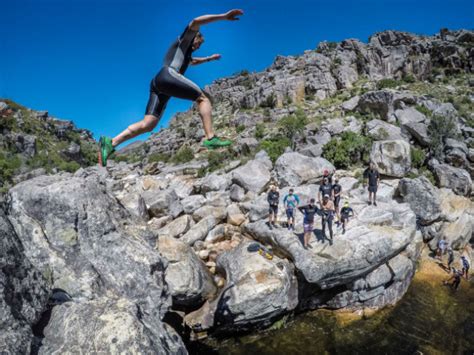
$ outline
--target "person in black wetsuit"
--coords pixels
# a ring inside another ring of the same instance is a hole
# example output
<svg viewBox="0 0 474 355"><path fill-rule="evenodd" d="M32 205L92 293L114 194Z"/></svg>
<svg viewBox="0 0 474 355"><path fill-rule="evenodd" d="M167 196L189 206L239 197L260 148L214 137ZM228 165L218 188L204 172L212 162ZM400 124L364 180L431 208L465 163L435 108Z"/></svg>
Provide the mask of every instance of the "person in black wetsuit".
<svg viewBox="0 0 474 355"><path fill-rule="evenodd" d="M202 144L206 147L211 149L218 147L230 145L231 141L219 139L213 132L211 115L212 109L210 100L196 84L183 76L189 64L196 65L211 61L220 59L220 54L202 58L193 58L192 53L198 49L204 41L203 35L199 32L200 26L213 22L224 20L234 21L244 14L242 10L235 9L223 14L201 16L192 20L181 35L169 48L164 59L162 68L150 83L150 94L145 114L144 119L131 125L117 136L113 138L102 136L100 139L99 164L106 167L108 157L115 151L115 147L124 142L139 135L154 130L161 117L171 96L197 102L206 138Z"/></svg>
<svg viewBox="0 0 474 355"><path fill-rule="evenodd" d="M322 203L322 200L325 195L329 195L331 200L333 200L333 192L332 185L329 181L329 179L328 177L324 177L322 183L319 188L318 195L318 199L319 203Z"/></svg>
<svg viewBox="0 0 474 355"><path fill-rule="evenodd" d="M339 183L339 178L336 176L334 179L334 183L332 186L332 194L333 194L335 210L337 218L337 223L339 223L341 219L340 217L340 213L339 208L341 197L342 187Z"/></svg>
<svg viewBox="0 0 474 355"><path fill-rule="evenodd" d="M268 225L271 230L273 228L271 227L276 227L276 222L278 214L278 208L280 195L277 189L277 185L271 185L270 190L267 195L267 201L269 204L269 218Z"/></svg>

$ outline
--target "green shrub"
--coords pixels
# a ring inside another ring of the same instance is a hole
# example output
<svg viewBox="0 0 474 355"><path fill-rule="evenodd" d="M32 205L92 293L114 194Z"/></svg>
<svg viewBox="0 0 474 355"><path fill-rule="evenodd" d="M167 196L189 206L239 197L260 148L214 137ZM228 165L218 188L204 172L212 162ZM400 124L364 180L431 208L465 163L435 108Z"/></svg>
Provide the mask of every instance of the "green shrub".
<svg viewBox="0 0 474 355"><path fill-rule="evenodd" d="M408 74L403 77L403 81L406 83L412 83L416 82L416 78L411 74Z"/></svg>
<svg viewBox="0 0 474 355"><path fill-rule="evenodd" d="M65 171L72 173L73 173L79 169L80 167L80 166L77 162L73 161L68 161L70 162L64 161L63 161L56 167L60 170Z"/></svg>
<svg viewBox="0 0 474 355"><path fill-rule="evenodd" d="M444 141L449 138L457 138L458 133L456 127L457 127L456 122L454 117L450 116L444 116L436 115L431 118L430 124L428 128L428 133L431 139L431 143L430 148L435 157L439 159L442 158L444 147Z"/></svg>
<svg viewBox="0 0 474 355"><path fill-rule="evenodd" d="M370 138L351 132L343 132L339 138L333 138L330 142L326 144L323 150L323 157L333 163L338 168L348 168L352 165L361 162L367 163L371 147L372 142Z"/></svg>
<svg viewBox="0 0 474 355"><path fill-rule="evenodd" d="M185 163L191 161L194 157L194 153L192 149L188 146L187 145L183 145L176 153L171 159L173 163Z"/></svg>
<svg viewBox="0 0 474 355"><path fill-rule="evenodd" d="M421 168L421 165L422 167L424 163L426 158L426 154L424 151L424 150L413 147L411 149L411 155L412 165L416 168Z"/></svg>
<svg viewBox="0 0 474 355"><path fill-rule="evenodd" d="M265 127L263 123L257 123L255 127L255 138L260 139L262 139L264 137L265 133Z"/></svg>
<svg viewBox="0 0 474 355"><path fill-rule="evenodd" d="M283 154L286 148L290 146L291 142L287 137L274 137L269 139L263 140L260 144L260 148L266 151L272 161L275 162L278 158L279 156Z"/></svg>
<svg viewBox="0 0 474 355"><path fill-rule="evenodd" d="M424 106L420 105L416 105L415 107L417 111L418 110L421 113L428 117L430 117L432 113L429 109Z"/></svg>
<svg viewBox="0 0 474 355"><path fill-rule="evenodd" d="M425 176L431 183L434 186L436 186L436 180L432 172L425 167L422 167L420 170L421 175Z"/></svg>
<svg viewBox="0 0 474 355"><path fill-rule="evenodd" d="M241 132L245 131L245 127L246 129L245 125L238 125L236 128L236 132L239 133L243 133Z"/></svg>
<svg viewBox="0 0 474 355"><path fill-rule="evenodd" d="M286 137L290 142L292 149L295 149L296 142L296 138L303 133L305 126L308 121L307 117L303 110L298 109L295 114L283 117L278 123L278 125L281 129L281 131Z"/></svg>
<svg viewBox="0 0 474 355"><path fill-rule="evenodd" d="M161 153L155 152L157 153L153 153L148 156L148 161L149 163L158 162L168 162L170 158L169 154Z"/></svg>
<svg viewBox="0 0 474 355"><path fill-rule="evenodd" d="M11 181L11 179L14 175L17 170L21 167L22 163L21 158L17 155L9 155L2 153L0 153L0 180L5 181L3 182Z"/></svg>
<svg viewBox="0 0 474 355"><path fill-rule="evenodd" d="M377 82L377 89L382 90L380 89L389 88L394 88L400 85L400 82L394 79L387 78L385 79L381 79L381 80Z"/></svg>

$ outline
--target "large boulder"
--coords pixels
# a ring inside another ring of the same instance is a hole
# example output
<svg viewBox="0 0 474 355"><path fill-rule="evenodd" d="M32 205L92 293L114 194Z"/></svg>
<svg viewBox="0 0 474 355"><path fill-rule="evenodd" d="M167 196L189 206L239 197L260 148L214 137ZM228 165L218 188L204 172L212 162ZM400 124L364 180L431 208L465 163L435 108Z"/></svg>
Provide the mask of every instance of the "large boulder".
<svg viewBox="0 0 474 355"><path fill-rule="evenodd" d="M376 140L402 140L403 138L401 130L399 127L378 119L374 119L366 123L367 134Z"/></svg>
<svg viewBox="0 0 474 355"><path fill-rule="evenodd" d="M216 289L208 270L191 248L186 244L172 237L160 237L157 242L157 248L160 255L167 259L169 264L165 271L165 279L170 289L170 292L173 298L173 305L180 307L188 307L194 308L201 305L206 299L210 299L215 293Z"/></svg>
<svg viewBox="0 0 474 355"><path fill-rule="evenodd" d="M169 237L178 238L189 230L194 224L192 217L188 215L184 215L179 217L163 227L156 232L158 236L165 236Z"/></svg>
<svg viewBox="0 0 474 355"><path fill-rule="evenodd" d="M39 354L66 353L122 353L187 354L187 350L179 337L171 327L154 319L143 320L143 310L139 308L134 303L122 298L116 299L101 298L84 302L68 302L53 308L49 324L44 331L45 336Z"/></svg>
<svg viewBox="0 0 474 355"><path fill-rule="evenodd" d="M275 164L275 169L281 186L296 186L308 183L318 182L323 175L324 170L328 170L332 174L335 170L334 166L329 162L323 158L318 157L314 158L309 157L296 152L290 152L282 155L278 158Z"/></svg>
<svg viewBox="0 0 474 355"><path fill-rule="evenodd" d="M370 155L370 159L374 163L381 174L394 177L403 177L411 170L411 152L409 143L402 140L386 140L384 141L377 141L373 143Z"/></svg>
<svg viewBox="0 0 474 355"><path fill-rule="evenodd" d="M39 319L46 307L49 295L48 283L29 261L25 256L23 246L1 209L0 210L0 328L0 353L11 354L25 354L31 352L31 343L33 338L32 327Z"/></svg>
<svg viewBox="0 0 474 355"><path fill-rule="evenodd" d="M420 223L427 225L434 222L440 218L441 212L439 193L437 190L426 177L422 176L415 179L404 178L400 180L398 187L398 191L404 202L408 203L411 208L420 219Z"/></svg>
<svg viewBox="0 0 474 355"><path fill-rule="evenodd" d="M132 228L137 221L132 221L130 214L106 191L104 182L99 175L92 173L86 178L73 177L68 174L53 176L44 176L18 184L10 190L9 218L24 247L26 256L30 261L55 288L61 289L79 301L101 297L112 298L116 297L125 298L134 305L135 312L139 310L145 328L159 340L154 343L157 351L177 342L167 331L162 321L172 302L164 280L164 273L167 263L147 242L151 234L146 228ZM66 348L68 344L52 343L50 351ZM81 329L87 328L81 322L96 318L84 316L84 320L80 318ZM64 323L57 325L52 322L51 327L64 327ZM90 343L90 337L81 339Z"/></svg>
<svg viewBox="0 0 474 355"><path fill-rule="evenodd" d="M395 111L395 115L399 123L403 130L416 140L420 145L425 146L429 146L430 142L430 138L428 133L428 129L429 121L425 115L413 107L407 107Z"/></svg>
<svg viewBox="0 0 474 355"><path fill-rule="evenodd" d="M270 171L272 166L265 162L256 159L248 162L244 165L232 171L232 182L240 186L246 190L258 193L262 192L263 190L270 180L271 176Z"/></svg>
<svg viewBox="0 0 474 355"><path fill-rule="evenodd" d="M469 196L471 192L472 188L472 180L469 173L465 170L460 168L456 168L447 164L440 164L436 162L431 162L431 166L438 186L452 189L456 194L464 196Z"/></svg>
<svg viewBox="0 0 474 355"><path fill-rule="evenodd" d="M215 320L220 329L231 330L244 330L259 326L269 325L276 318L294 309L298 303L298 287L292 264L287 261L276 256L270 261L255 251L249 251L250 241L243 241L234 249L220 255L217 261L218 267L225 271L227 282L224 290L220 296L215 313Z"/></svg>
<svg viewBox="0 0 474 355"><path fill-rule="evenodd" d="M293 260L296 268L300 271L308 283L315 284L322 289L328 289L351 282L373 270L405 249L415 236L415 216L408 205L389 205L379 207L384 208L393 215L391 222L384 219L381 227L377 216L372 222L373 226L362 224L356 221L351 222L351 226L343 237L337 237L330 243L317 233L317 240L311 242L312 249L304 249L300 240L293 233L280 229L270 230L264 221L250 223L244 226L245 232L262 242L271 244Z"/></svg>
<svg viewBox="0 0 474 355"><path fill-rule="evenodd" d="M151 215L155 217L161 217L167 215L171 215L174 219L178 216L183 212L183 208L181 204L178 196L174 189L166 189L168 190L154 191L146 191L142 194Z"/></svg>

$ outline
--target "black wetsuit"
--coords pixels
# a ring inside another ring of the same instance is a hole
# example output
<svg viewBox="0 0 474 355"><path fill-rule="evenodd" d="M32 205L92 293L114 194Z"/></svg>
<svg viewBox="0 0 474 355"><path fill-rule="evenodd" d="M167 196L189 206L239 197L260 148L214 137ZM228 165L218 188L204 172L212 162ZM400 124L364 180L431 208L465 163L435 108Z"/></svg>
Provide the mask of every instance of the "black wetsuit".
<svg viewBox="0 0 474 355"><path fill-rule="evenodd" d="M334 194L334 203L336 210L339 206L341 197L340 194L342 189L341 185L337 183L336 183L332 185L332 189ZM336 195L337 194L338 194L340 195Z"/></svg>
<svg viewBox="0 0 474 355"><path fill-rule="evenodd" d="M330 183L326 184L322 183L324 184L321 184L319 190L321 194L321 200L327 194L332 201L332 186Z"/></svg>
<svg viewBox="0 0 474 355"><path fill-rule="evenodd" d="M192 45L195 37L198 31L192 30L188 25L179 38L170 46L164 59L162 68L150 83L150 94L146 110L146 115L151 115L160 118L170 97L175 97L194 101L203 93L199 86L183 76L192 58Z"/></svg>
<svg viewBox="0 0 474 355"><path fill-rule="evenodd" d="M270 191L267 196L267 200L269 204L269 213L272 214L272 212L275 216L278 214L278 210L279 198L280 197L279 192L275 191Z"/></svg>

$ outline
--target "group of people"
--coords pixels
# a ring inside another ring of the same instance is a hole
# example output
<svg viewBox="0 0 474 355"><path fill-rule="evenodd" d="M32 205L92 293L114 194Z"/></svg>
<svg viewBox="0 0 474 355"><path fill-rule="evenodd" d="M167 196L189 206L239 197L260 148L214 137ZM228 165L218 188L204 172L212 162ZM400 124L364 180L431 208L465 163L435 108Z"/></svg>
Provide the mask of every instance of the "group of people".
<svg viewBox="0 0 474 355"><path fill-rule="evenodd" d="M469 280L469 275L470 263L468 259L465 255L461 255L459 259L460 268L456 269L456 268L452 266L455 260L454 251L447 241L446 237L442 237L439 241L437 247L436 254L436 258L442 262L443 256L447 254L447 263L445 267L443 263L443 267L447 270L447 272L451 274L449 278L443 282L445 283L443 284L448 285L455 291L457 290L463 277L467 280Z"/></svg>
<svg viewBox="0 0 474 355"><path fill-rule="evenodd" d="M326 169L318 193L319 208L316 204L315 198L311 198L307 204L301 206L299 196L295 194L294 189L290 189L288 194L284 196L283 201L287 218L287 222L288 230L294 230L296 209L303 214L304 241L302 245L306 248L310 247L309 242L314 229L315 215L321 216L322 228L322 234L326 239L326 227L332 241L334 235L333 228L333 223L335 218L337 224L342 227L342 233L345 233L347 224L350 218L354 216L354 212L347 200L341 210L340 207L342 188L337 177L331 176ZM269 205L269 217L268 224L269 228L277 227L277 223L278 207L280 203L280 194L276 184L272 184L268 193L267 198Z"/></svg>

